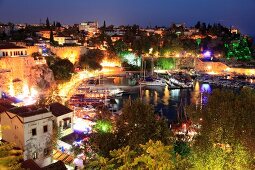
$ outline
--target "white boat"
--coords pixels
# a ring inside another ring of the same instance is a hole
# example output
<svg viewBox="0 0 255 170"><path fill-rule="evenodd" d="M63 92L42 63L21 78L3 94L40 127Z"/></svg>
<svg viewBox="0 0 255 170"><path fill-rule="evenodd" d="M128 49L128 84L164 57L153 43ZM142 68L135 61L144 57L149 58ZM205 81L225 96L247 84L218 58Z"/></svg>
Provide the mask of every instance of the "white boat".
<svg viewBox="0 0 255 170"><path fill-rule="evenodd" d="M164 79L155 79L157 80L147 81L143 81L142 80L141 85L152 86L166 86L167 85Z"/></svg>

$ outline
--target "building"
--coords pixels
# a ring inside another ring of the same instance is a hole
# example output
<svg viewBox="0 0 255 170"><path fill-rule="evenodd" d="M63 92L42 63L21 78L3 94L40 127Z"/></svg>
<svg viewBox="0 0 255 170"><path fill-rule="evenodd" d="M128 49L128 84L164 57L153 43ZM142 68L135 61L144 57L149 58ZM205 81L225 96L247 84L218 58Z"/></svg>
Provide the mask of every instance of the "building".
<svg viewBox="0 0 255 170"><path fill-rule="evenodd" d="M124 35L126 31L125 30L124 28L106 28L105 30L105 34L109 36L118 35Z"/></svg>
<svg viewBox="0 0 255 170"><path fill-rule="evenodd" d="M53 115L53 119L60 131L61 137L66 136L72 133L73 133L73 121L74 115L73 110L72 110L65 106L59 103L53 103L49 105L49 108Z"/></svg>
<svg viewBox="0 0 255 170"><path fill-rule="evenodd" d="M232 34L239 34L241 32L235 27L231 27L231 29L230 30Z"/></svg>
<svg viewBox="0 0 255 170"><path fill-rule="evenodd" d="M0 58L3 57L26 57L28 55L27 50L27 48L25 47L18 46L14 44L10 43L0 43Z"/></svg>
<svg viewBox="0 0 255 170"><path fill-rule="evenodd" d="M59 45L67 45L78 44L78 40L71 38L73 37L67 36L54 36L54 41L58 42Z"/></svg>
<svg viewBox="0 0 255 170"><path fill-rule="evenodd" d="M123 40L123 36L122 35L118 35L116 34L112 36L111 37L112 42L115 42L119 40Z"/></svg>
<svg viewBox="0 0 255 170"><path fill-rule="evenodd" d="M0 34L6 33L4 34L9 35L10 35L11 30L11 26L6 24L0 24Z"/></svg>
<svg viewBox="0 0 255 170"><path fill-rule="evenodd" d="M199 29L193 28L187 28L189 29L185 29L184 34L184 36L186 36L190 37L191 36L199 33Z"/></svg>
<svg viewBox="0 0 255 170"><path fill-rule="evenodd" d="M2 138L5 141L16 144L16 146L23 150L23 156L24 160L32 159L41 167L49 165L52 162L50 153L51 139L53 132L53 121L52 123L53 116L51 112L46 108L39 108L35 106L25 106L21 107L13 107L1 113ZM4 129L3 127L9 127Z"/></svg>
<svg viewBox="0 0 255 170"><path fill-rule="evenodd" d="M42 38L49 39L50 39L50 32L52 31L48 30L42 30L37 32L36 31L36 35ZM57 34L56 33L56 31L53 31L53 35Z"/></svg>
<svg viewBox="0 0 255 170"><path fill-rule="evenodd" d="M98 22L83 22L79 24L79 31L82 31L88 33L89 36L92 36L96 34L97 32L98 34Z"/></svg>

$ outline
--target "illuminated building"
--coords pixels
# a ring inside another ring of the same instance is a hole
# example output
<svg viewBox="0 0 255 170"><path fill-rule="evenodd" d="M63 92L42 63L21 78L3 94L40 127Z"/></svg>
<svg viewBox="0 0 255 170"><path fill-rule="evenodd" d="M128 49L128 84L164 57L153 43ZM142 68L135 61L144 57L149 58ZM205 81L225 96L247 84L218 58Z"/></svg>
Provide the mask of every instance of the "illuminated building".
<svg viewBox="0 0 255 170"><path fill-rule="evenodd" d="M83 22L79 24L79 31L87 32L89 36L91 36L95 35L98 31L98 22Z"/></svg>
<svg viewBox="0 0 255 170"><path fill-rule="evenodd" d="M43 38L50 39L50 32L52 31L48 30L42 30L38 32L35 33L38 35L38 36ZM53 31L53 35L57 32Z"/></svg>
<svg viewBox="0 0 255 170"><path fill-rule="evenodd" d="M78 42L78 40L71 38L73 37L67 36L54 36L54 41L58 42L59 45L73 44L77 44Z"/></svg>
<svg viewBox="0 0 255 170"><path fill-rule="evenodd" d="M53 117L51 112L45 108L38 108L34 106L24 107L13 107L5 105L1 108L6 108L6 111L2 110L1 119L1 123L2 127L7 127L5 126L11 127L6 129L2 132L2 139L8 142L15 143L17 147L21 148L24 152L23 151L23 156L24 160L33 159L40 167L45 166L51 163L51 157L50 153L51 153L49 146L50 146L51 138L53 132L52 129L53 125L52 120Z"/></svg>
<svg viewBox="0 0 255 170"><path fill-rule="evenodd" d="M14 45L15 44L7 43L1 43L0 46L0 57L23 57L27 56L27 48Z"/></svg>
<svg viewBox="0 0 255 170"><path fill-rule="evenodd" d="M62 137L70 134L73 133L73 120L74 114L72 110L65 106L59 103L53 103L49 105L49 109L52 113L53 115L54 121L57 125L60 130L61 135Z"/></svg>
<svg viewBox="0 0 255 170"><path fill-rule="evenodd" d="M123 40L123 36L122 35L118 35L116 34L112 36L111 37L112 42L115 42L119 40Z"/></svg>

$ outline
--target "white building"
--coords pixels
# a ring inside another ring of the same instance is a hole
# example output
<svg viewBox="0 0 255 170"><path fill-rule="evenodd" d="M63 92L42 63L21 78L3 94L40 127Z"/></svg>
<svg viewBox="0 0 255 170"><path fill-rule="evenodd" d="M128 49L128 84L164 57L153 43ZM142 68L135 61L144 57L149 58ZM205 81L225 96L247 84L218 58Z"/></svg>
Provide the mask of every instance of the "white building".
<svg viewBox="0 0 255 170"><path fill-rule="evenodd" d="M83 22L79 24L79 31L83 31L88 33L88 34L92 36L98 32L98 22Z"/></svg>
<svg viewBox="0 0 255 170"><path fill-rule="evenodd" d="M24 152L23 153L24 160L32 159L41 167L48 165L52 162L50 153L51 153L50 147L51 143L51 139L53 132L53 124L52 120L53 116L49 110L45 108L38 108L34 106L26 106L22 107L14 107L10 109L1 113L1 123L2 127L9 127L2 130L2 138L3 140L11 143L15 143L17 147L21 148Z"/></svg>
<svg viewBox="0 0 255 170"><path fill-rule="evenodd" d="M54 36L54 41L57 41L59 45L72 44L78 44L78 40L76 40L69 36Z"/></svg>
<svg viewBox="0 0 255 170"><path fill-rule="evenodd" d="M65 106L59 103L53 103L49 105L49 108L53 115L53 119L54 121L57 125L60 131L61 137L66 136L72 133L73 133L73 123L74 115L73 110L72 110Z"/></svg>
<svg viewBox="0 0 255 170"><path fill-rule="evenodd" d="M28 55L27 52L27 48L19 46L13 45L15 44L7 43L0 43L0 58L3 57L24 57Z"/></svg>

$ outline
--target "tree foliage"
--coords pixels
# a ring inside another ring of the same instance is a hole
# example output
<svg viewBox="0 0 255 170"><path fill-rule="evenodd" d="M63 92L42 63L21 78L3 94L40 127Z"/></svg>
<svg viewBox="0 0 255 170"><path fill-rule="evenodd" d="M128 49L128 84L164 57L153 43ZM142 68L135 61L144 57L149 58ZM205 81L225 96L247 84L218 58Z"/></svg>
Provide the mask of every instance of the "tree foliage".
<svg viewBox="0 0 255 170"><path fill-rule="evenodd" d="M70 80L74 71L74 65L67 59L55 58L51 57L47 57L47 61L49 68L53 71L54 77L57 80L61 80L63 81Z"/></svg>
<svg viewBox="0 0 255 170"><path fill-rule="evenodd" d="M155 142L151 140L150 140L143 145L139 145L139 151L132 150L129 146L123 147L119 149L114 150L110 152L110 158L106 158L101 156L98 156L86 166L86 169L107 169L105 168L112 169L124 170L133 169L158 169L167 170L176 169L176 165L174 161L173 154L173 149L171 146L165 145L162 142L158 141Z"/></svg>
<svg viewBox="0 0 255 170"><path fill-rule="evenodd" d="M255 151L254 139L255 137L255 127L254 123L255 119L255 107L254 103L255 99L255 91L248 89L244 89L239 93L234 93L233 91L215 90L212 95L208 95L208 103L199 110L194 109L194 107L189 108L189 112L194 122L199 122L201 125L200 135L196 136L192 151L193 149L192 155L194 159L194 163L197 169L219 169L252 169L252 163Z"/></svg>
<svg viewBox="0 0 255 170"><path fill-rule="evenodd" d="M173 58L167 58L161 57L157 59L156 64L157 67L164 70L174 69L175 67L175 59Z"/></svg>
<svg viewBox="0 0 255 170"><path fill-rule="evenodd" d="M104 53L100 50L96 49L94 50L90 50L85 54L81 56L79 62L79 66L80 64L82 68L85 68L91 70L97 70L102 68L102 66L100 64L102 61L104 57Z"/></svg>
<svg viewBox="0 0 255 170"><path fill-rule="evenodd" d="M91 142L95 150L100 152L103 156L109 156L110 151L116 149L123 148L121 147L130 146L132 150L139 148L140 144L144 144L150 140L159 140L166 144L170 143L170 132L168 128L167 124L164 118L156 119L153 107L150 105L146 104L139 100L131 101L132 100L127 100L124 105L122 113L119 117L116 117L114 131L111 133L94 133L91 138Z"/></svg>
<svg viewBox="0 0 255 170"><path fill-rule="evenodd" d="M4 169L19 170L21 169L20 164L21 166L20 162L22 161L22 151L20 150L14 149L15 145L10 143L8 143L0 142L0 169L2 168Z"/></svg>

